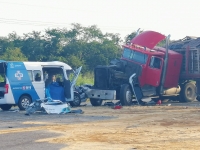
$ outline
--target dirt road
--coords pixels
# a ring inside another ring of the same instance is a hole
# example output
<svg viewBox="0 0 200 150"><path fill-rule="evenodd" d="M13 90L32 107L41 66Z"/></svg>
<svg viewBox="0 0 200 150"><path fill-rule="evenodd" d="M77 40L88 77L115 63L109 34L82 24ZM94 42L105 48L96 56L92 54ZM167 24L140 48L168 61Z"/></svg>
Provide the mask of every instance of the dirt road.
<svg viewBox="0 0 200 150"><path fill-rule="evenodd" d="M182 149L189 150L187 149L195 150L199 149L200 145L200 107L174 106L138 106L124 107L121 109L116 110L109 107L95 107L88 106L80 108L86 113L82 114L50 115L46 115L38 113L28 116L23 115L23 112L10 113L0 112L0 136L7 136L14 134L17 136L23 136L24 133L31 132L31 134L42 132L44 135L50 133L52 136L44 137L39 136L33 139L33 143L38 145L46 142L46 146L52 144L50 148L66 150L64 149L78 150L82 149L109 150L129 150L133 149L142 150L166 150L173 149L178 150ZM6 120L6 116L11 118ZM1 140L0 141L0 145L2 145ZM4 149L6 150L6 145ZM48 147L42 146L46 148Z"/></svg>

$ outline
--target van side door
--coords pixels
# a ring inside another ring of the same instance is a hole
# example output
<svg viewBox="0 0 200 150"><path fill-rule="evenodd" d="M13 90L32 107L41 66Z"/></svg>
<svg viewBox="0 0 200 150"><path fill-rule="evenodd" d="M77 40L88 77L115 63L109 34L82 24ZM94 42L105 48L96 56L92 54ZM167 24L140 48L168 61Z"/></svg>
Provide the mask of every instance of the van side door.
<svg viewBox="0 0 200 150"><path fill-rule="evenodd" d="M32 70L32 78L33 76L32 80L32 84L34 88L40 99L46 98L45 97L45 83L44 83L42 70Z"/></svg>
<svg viewBox="0 0 200 150"><path fill-rule="evenodd" d="M68 102L69 101L70 101L74 99L74 87L76 83L78 77L81 71L82 67L82 66L80 67L73 72L75 73L73 73L71 81L69 80L70 76L67 72L69 71L67 69L65 72L65 79L64 84L65 96Z"/></svg>

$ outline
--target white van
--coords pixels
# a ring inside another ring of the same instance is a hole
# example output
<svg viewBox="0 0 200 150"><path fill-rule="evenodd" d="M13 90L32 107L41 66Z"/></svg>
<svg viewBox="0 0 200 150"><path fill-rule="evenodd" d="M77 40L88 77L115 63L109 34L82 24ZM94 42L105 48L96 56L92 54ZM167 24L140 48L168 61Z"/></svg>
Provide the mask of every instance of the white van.
<svg viewBox="0 0 200 150"><path fill-rule="evenodd" d="M79 97L74 97L74 86L82 67L79 67L74 73L73 79L70 82L69 78L69 74L73 72L72 68L68 65L62 62L57 61L47 62L26 62L6 61L0 60L0 108L3 110L9 110L13 105L17 105L22 111L32 102L38 99L45 99L45 88L50 84L52 80L52 76L55 75L59 81L60 86L64 87L64 92L65 102L69 102L73 105L80 105L80 101Z"/></svg>

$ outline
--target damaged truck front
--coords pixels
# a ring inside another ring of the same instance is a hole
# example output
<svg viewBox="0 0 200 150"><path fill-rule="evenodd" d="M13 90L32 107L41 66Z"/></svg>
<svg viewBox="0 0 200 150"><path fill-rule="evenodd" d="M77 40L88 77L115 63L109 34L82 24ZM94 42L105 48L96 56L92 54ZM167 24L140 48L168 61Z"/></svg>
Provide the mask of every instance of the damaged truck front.
<svg viewBox="0 0 200 150"><path fill-rule="evenodd" d="M151 31L147 31L138 35L131 40L131 44L125 45L123 47L123 53L121 59L116 59L111 61L110 65L106 66L97 66L94 70L94 86L86 92L90 100L91 104L94 106L100 106L103 100L120 100L122 105L131 105L133 99L137 100L139 104L143 104L142 97L160 97L166 95L176 95L180 92L180 88L178 84L182 60L182 55L176 52L172 51L167 48L155 47L159 42L165 39L168 41L167 37L157 32Z"/></svg>

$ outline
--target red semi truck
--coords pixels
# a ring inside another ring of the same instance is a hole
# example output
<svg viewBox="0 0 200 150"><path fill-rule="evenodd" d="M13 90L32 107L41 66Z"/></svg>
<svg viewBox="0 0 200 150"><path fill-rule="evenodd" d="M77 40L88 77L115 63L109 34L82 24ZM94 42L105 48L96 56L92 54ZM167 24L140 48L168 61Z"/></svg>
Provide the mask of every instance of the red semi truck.
<svg viewBox="0 0 200 150"><path fill-rule="evenodd" d="M130 44L126 45L123 45L123 50L122 57L111 61L110 65L104 66L98 65L94 70L94 84L91 89L87 90L87 94L90 99L90 101L93 106L97 106L101 105L103 100L110 100L115 99L120 100L122 105L131 105L134 98L139 102L137 103L143 104L142 99L146 97L150 97L154 100L162 99L161 100L167 99L178 100L184 102L192 101L196 100L200 92L200 50L189 47L191 42L186 42L180 46L183 41L173 43L169 45L169 37L154 31L146 31L139 34L131 40ZM160 41L164 40L166 38L166 48L156 46Z"/></svg>

